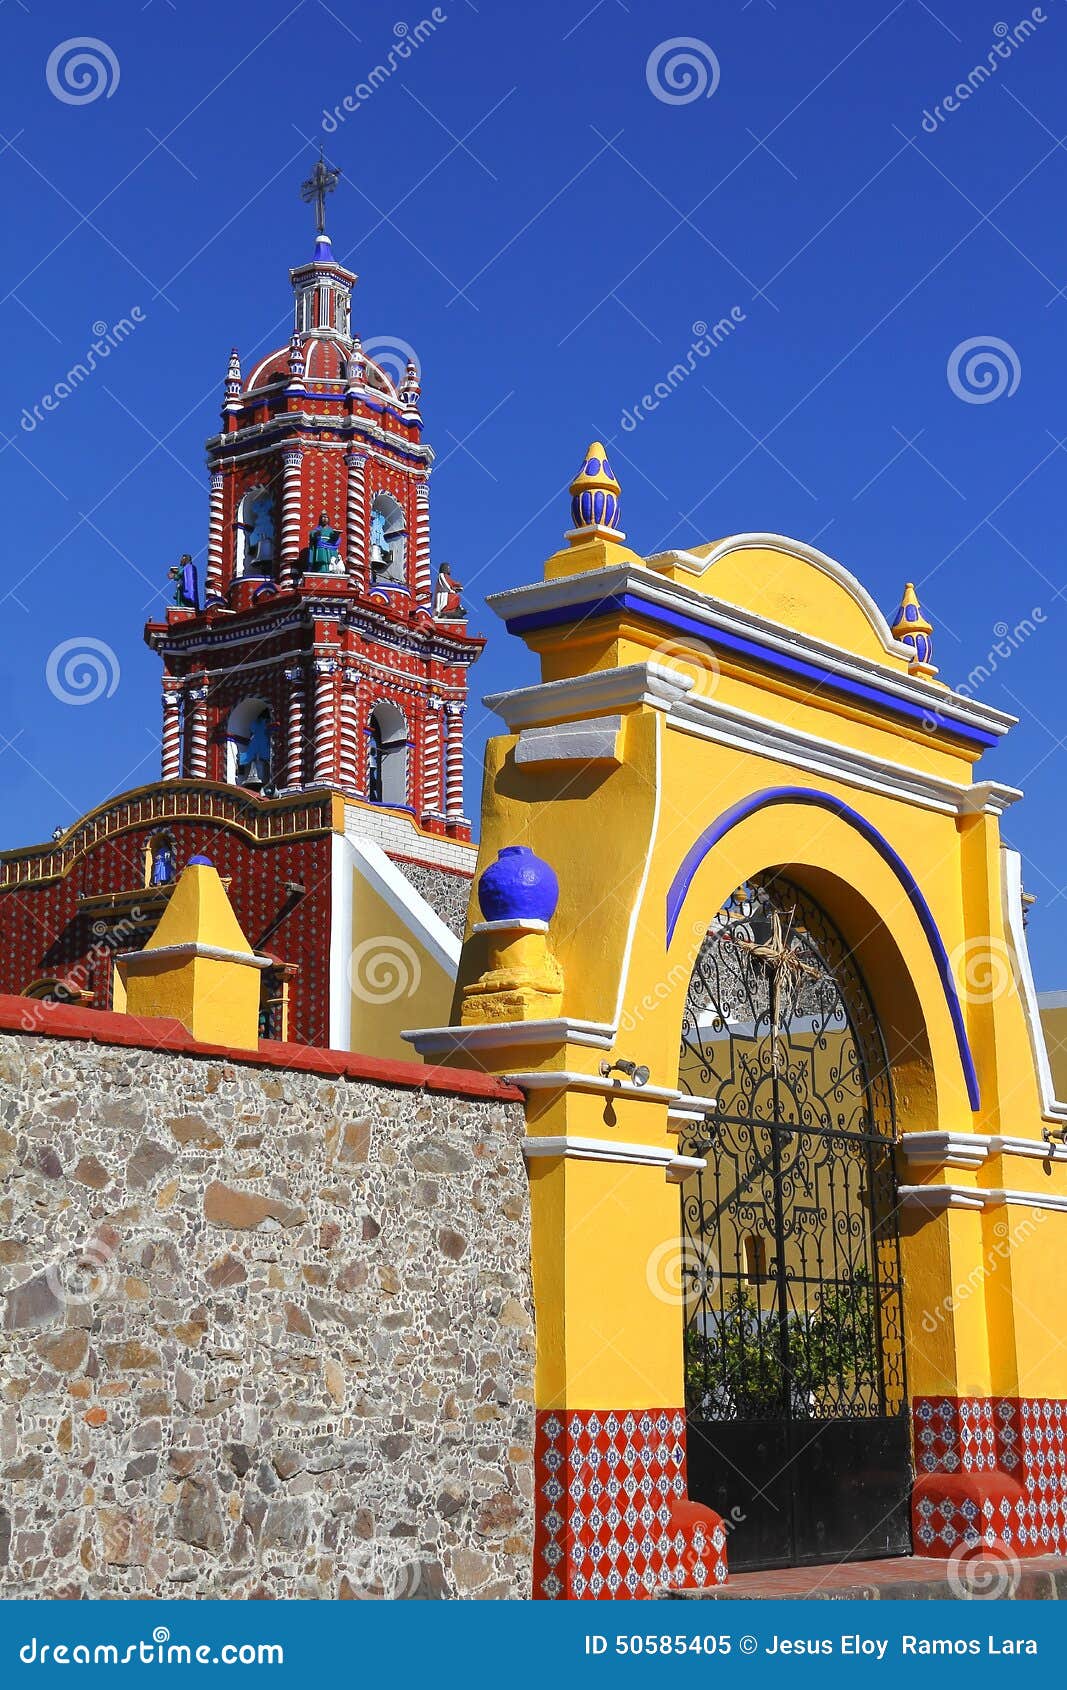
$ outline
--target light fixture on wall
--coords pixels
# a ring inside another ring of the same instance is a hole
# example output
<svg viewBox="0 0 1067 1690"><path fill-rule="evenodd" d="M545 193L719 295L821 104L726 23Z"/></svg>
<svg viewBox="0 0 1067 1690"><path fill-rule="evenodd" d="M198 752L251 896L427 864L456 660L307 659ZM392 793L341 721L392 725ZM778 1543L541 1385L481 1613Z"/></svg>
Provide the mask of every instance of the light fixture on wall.
<svg viewBox="0 0 1067 1690"><path fill-rule="evenodd" d="M600 1063L600 1074L605 1077L609 1077L614 1072L622 1073L637 1087L642 1087L646 1085L650 1077L650 1069L646 1066L640 1066L628 1059L618 1059L614 1063L610 1063L605 1060Z"/></svg>

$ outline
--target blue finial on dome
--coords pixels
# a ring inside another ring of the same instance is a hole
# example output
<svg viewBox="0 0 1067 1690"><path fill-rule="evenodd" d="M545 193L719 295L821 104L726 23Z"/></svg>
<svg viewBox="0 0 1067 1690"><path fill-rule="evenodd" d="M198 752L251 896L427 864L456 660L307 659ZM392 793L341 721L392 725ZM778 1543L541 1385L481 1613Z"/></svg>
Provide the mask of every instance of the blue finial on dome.
<svg viewBox="0 0 1067 1690"><path fill-rule="evenodd" d="M212 860L207 856L203 854L194 854L188 860L188 866L205 866L214 867Z"/></svg>
<svg viewBox="0 0 1067 1690"><path fill-rule="evenodd" d="M595 440L588 449L581 469L570 487L572 521L575 532L571 537L571 544L580 544L598 531L605 537L618 541L624 538L619 529L620 503L620 487L613 474L605 447Z"/></svg>
<svg viewBox="0 0 1067 1690"><path fill-rule="evenodd" d="M501 848L496 860L485 869L478 882L478 895L483 917L490 922L510 920L549 922L555 912L559 897L559 884L554 870L526 845L512 845Z"/></svg>

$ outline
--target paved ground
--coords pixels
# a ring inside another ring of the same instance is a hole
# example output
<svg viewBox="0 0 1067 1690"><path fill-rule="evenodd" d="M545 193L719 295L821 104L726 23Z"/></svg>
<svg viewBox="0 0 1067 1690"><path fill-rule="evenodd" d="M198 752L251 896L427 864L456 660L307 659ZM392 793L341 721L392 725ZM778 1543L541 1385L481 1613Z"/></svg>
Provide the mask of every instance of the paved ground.
<svg viewBox="0 0 1067 1690"><path fill-rule="evenodd" d="M1067 1600L1067 1559L1048 1556L1017 1561L991 1560L950 1561L919 1557L742 1573L730 1577L725 1585L699 1592L675 1591L662 1593L667 1599L704 1600L767 1600L771 1599L832 1600L943 1600L1007 1598L1025 1600Z"/></svg>

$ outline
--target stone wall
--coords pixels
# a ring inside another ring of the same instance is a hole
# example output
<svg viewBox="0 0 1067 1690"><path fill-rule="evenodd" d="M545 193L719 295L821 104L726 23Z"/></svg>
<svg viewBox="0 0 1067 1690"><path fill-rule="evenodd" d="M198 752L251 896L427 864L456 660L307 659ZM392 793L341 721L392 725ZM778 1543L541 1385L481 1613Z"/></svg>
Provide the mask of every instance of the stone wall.
<svg viewBox="0 0 1067 1690"><path fill-rule="evenodd" d="M460 1093L419 1087L420 1070L396 1080L359 1077L359 1059L329 1055L346 1073L294 1071L274 1063L199 1054L174 1023L139 1024L174 1029L163 1051L0 1031L0 1270L4 1295L0 1392L0 1596L517 1597L529 1595L532 1536L533 1325L522 1103L493 1081L455 1076ZM50 1028L67 1019L129 1027L132 1019L52 1009Z"/></svg>

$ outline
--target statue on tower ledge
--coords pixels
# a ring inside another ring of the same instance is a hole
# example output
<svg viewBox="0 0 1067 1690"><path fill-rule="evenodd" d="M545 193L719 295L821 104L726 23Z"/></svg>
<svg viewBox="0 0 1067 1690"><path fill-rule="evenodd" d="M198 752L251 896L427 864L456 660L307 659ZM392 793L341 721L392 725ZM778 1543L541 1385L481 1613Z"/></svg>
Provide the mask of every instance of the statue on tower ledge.
<svg viewBox="0 0 1067 1690"><path fill-rule="evenodd" d="M339 549L340 532L330 524L327 514L324 509L319 515L318 524L310 531L309 540L307 569L313 573L344 574L345 568Z"/></svg>
<svg viewBox="0 0 1067 1690"><path fill-rule="evenodd" d="M173 601L173 605L178 608L196 610L200 609L197 570L190 554L182 554L178 564L168 570L168 579L175 583Z"/></svg>
<svg viewBox="0 0 1067 1690"><path fill-rule="evenodd" d="M458 619L465 618L466 612L462 602L462 587L452 574L447 563L442 562L438 571L433 604L434 617L440 619Z"/></svg>

